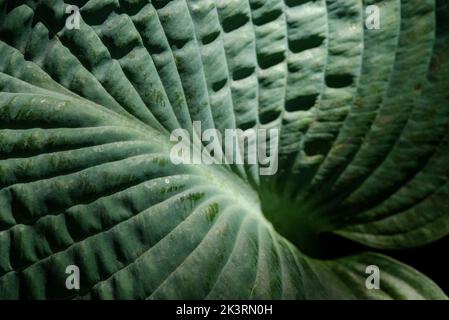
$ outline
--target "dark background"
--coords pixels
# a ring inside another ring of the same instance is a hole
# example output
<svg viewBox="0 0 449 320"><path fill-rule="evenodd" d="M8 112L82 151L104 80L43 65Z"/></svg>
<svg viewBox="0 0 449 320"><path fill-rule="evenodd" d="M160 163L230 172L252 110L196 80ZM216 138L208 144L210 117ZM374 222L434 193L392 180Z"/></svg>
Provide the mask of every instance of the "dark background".
<svg viewBox="0 0 449 320"><path fill-rule="evenodd" d="M427 276L437 283L444 292L449 296L449 278L448 274L449 270L449 258L448 254L449 242L449 236L448 236L435 242L429 245L418 248L398 251L384 251L382 252L392 257L413 267Z"/></svg>
<svg viewBox="0 0 449 320"><path fill-rule="evenodd" d="M331 248L337 248L333 252L332 257L344 256L369 251L383 254L407 264L425 275L434 281L449 296L449 235L430 244L417 248L402 250L384 250L374 249L354 242L332 234L325 234L321 239Z"/></svg>

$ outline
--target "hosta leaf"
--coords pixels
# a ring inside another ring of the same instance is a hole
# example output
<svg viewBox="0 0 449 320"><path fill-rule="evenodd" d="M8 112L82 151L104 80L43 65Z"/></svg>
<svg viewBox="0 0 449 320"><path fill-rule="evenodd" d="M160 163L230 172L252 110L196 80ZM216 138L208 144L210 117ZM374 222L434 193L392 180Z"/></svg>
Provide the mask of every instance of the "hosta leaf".
<svg viewBox="0 0 449 320"><path fill-rule="evenodd" d="M445 1L423 0L393 1L359 0L214 0L82 0L70 2L80 8L80 30L66 27L66 3L61 0L29 1L0 1L0 298L220 299L447 299L434 282L409 266L377 253L364 253L332 259L315 257L321 234L331 232L375 248L398 249L426 244L449 234L448 143L449 59L448 7ZM194 135L193 121L201 121L202 129L273 128L280 129L279 170L275 176L259 176L258 165L176 165L170 159L170 132L181 127ZM380 6L381 30L365 29L365 8L372 4ZM66 267L79 266L81 290L66 289ZM374 265L381 270L380 290L366 289L367 267Z"/></svg>

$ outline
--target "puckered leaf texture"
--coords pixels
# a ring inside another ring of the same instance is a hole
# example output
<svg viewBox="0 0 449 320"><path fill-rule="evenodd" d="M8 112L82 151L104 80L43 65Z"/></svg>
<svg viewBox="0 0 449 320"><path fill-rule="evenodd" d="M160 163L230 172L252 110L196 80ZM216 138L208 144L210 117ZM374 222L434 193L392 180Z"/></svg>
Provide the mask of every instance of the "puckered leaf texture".
<svg viewBox="0 0 449 320"><path fill-rule="evenodd" d="M321 234L332 233L377 249L400 249L426 245L449 234L449 5L443 0L143 0L10 1L0 0L0 298L13 299L178 299L447 299L444 293L428 277L395 260L376 253L363 253L329 259L312 254ZM192 132L192 121L201 121L203 128L279 128L279 172L273 176L259 176L256 165L174 165L170 160L170 131L180 127ZM68 290L65 285L67 265L78 265L81 273L81 290ZM380 291L365 288L366 266L377 265L381 271ZM365 8L371 4L380 7L380 30L365 28ZM80 8L80 29L68 29L65 25L69 3Z"/></svg>

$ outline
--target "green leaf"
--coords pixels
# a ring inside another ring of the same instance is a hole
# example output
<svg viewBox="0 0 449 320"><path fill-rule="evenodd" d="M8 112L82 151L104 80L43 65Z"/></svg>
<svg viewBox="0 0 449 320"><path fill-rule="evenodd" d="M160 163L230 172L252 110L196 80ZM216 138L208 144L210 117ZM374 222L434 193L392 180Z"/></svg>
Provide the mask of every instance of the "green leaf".
<svg viewBox="0 0 449 320"><path fill-rule="evenodd" d="M443 0L309 0L250 0L228 1L200 0L85 0L73 1L80 9L80 30L66 28L66 4L61 0L31 1L0 1L0 298L205 299L447 299L446 295L431 280L414 269L388 257L374 253L363 253L331 259L320 258L322 233L334 233L374 248L399 249L427 244L449 234L449 134L449 56L448 5ZM175 165L170 158L170 133L180 127L193 134L192 121L201 121L202 129L271 128L280 129L279 170L275 176L259 176L258 165ZM380 6L381 30L365 29L365 8L372 4ZM66 267L79 266L81 288L77 290L66 289ZM368 290L366 284L368 265L380 268L380 290Z"/></svg>

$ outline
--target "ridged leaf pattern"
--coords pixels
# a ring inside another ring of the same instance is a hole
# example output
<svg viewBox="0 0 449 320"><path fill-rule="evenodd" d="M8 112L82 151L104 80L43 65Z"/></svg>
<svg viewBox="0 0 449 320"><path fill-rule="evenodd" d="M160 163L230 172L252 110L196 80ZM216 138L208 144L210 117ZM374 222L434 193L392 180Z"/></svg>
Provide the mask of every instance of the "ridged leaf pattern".
<svg viewBox="0 0 449 320"><path fill-rule="evenodd" d="M444 293L430 279L396 260L372 252L333 259L315 259L301 249L302 238L331 232L375 248L398 249L424 245L449 234L449 54L448 2L441 0L83 0L0 1L0 298L57 299L179 299L447 299ZM170 160L170 131L180 127L192 132L192 121L201 121L202 129L273 128L280 129L279 170L275 176L259 177L257 165L174 165ZM76 264L81 270L81 288L78 292L65 289L66 266ZM378 265L382 273L381 290L365 289L366 266ZM365 29L365 8L372 4L380 6L381 30ZM71 4L80 7L80 30L65 29L66 7Z"/></svg>

